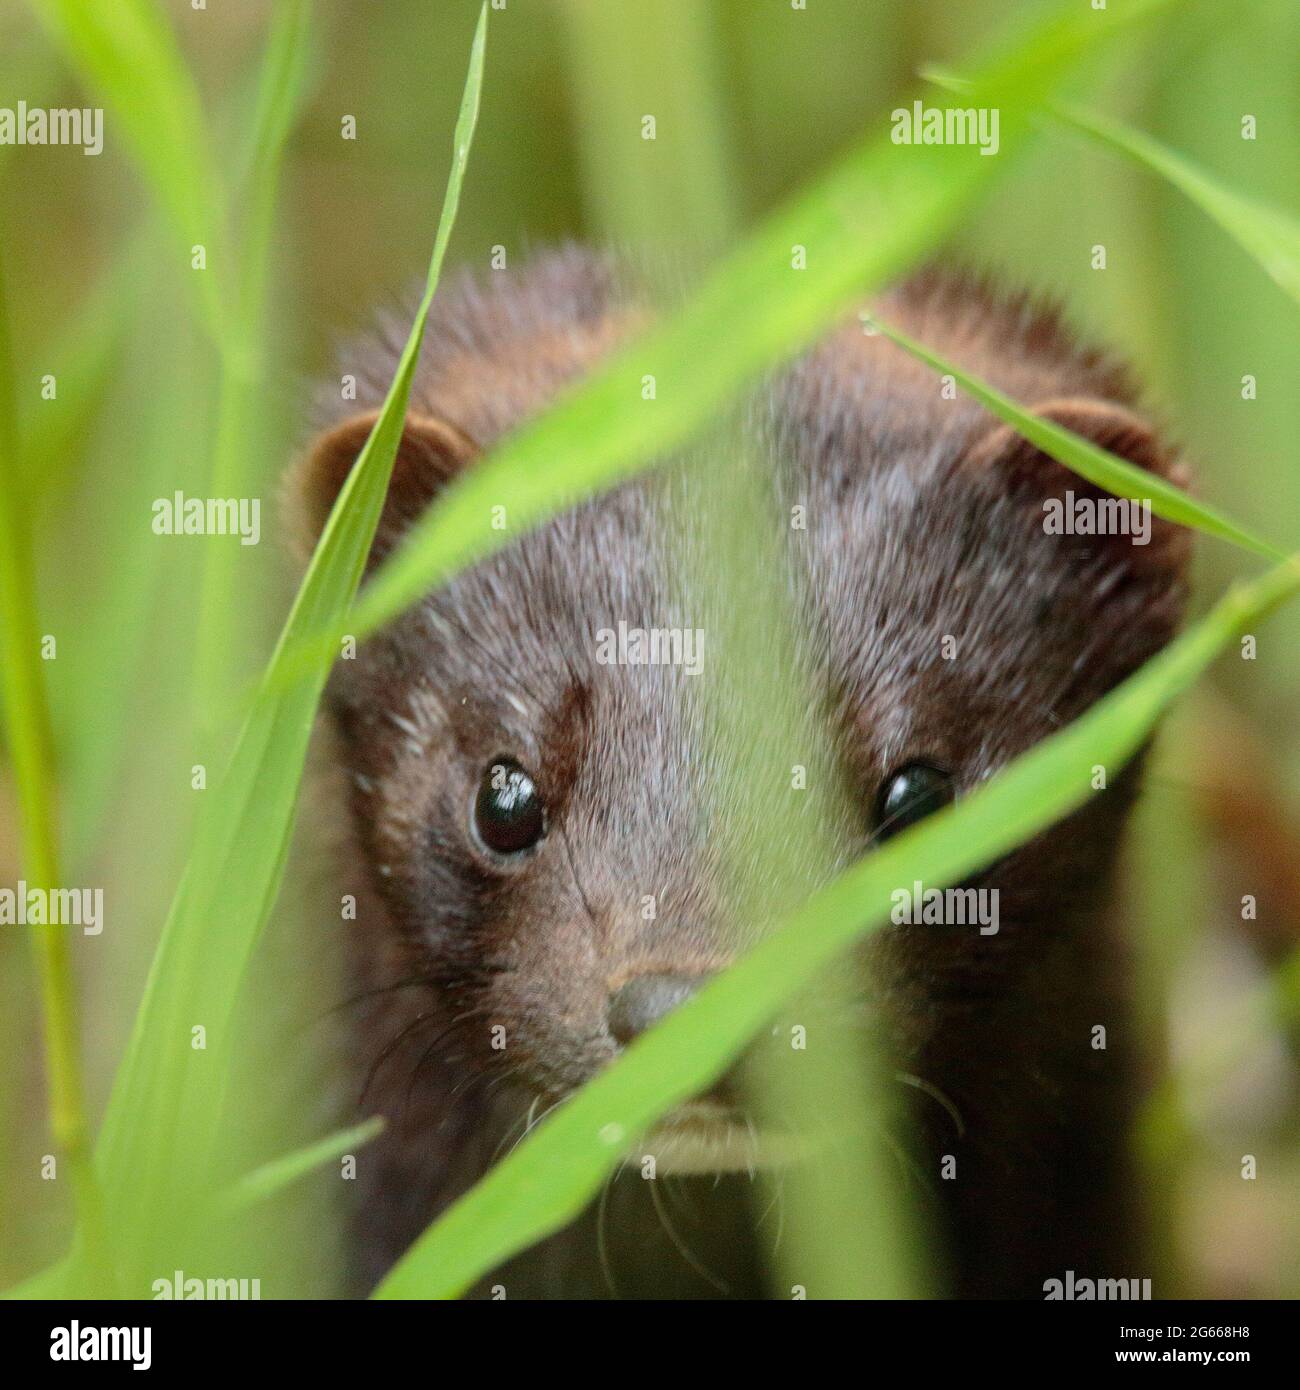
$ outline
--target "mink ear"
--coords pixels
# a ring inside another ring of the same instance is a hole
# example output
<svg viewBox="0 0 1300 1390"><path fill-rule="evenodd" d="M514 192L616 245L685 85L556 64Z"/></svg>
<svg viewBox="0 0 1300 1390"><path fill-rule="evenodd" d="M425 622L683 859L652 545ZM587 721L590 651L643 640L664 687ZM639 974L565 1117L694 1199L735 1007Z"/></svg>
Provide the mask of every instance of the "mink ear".
<svg viewBox="0 0 1300 1390"><path fill-rule="evenodd" d="M390 551L408 528L447 483L480 452L472 440L453 425L430 416L407 415L386 498L369 559L371 567ZM315 442L293 478L297 518L296 532L300 543L309 554L325 525L331 509L378 418L377 410L354 416L326 432Z"/></svg>
<svg viewBox="0 0 1300 1390"><path fill-rule="evenodd" d="M1074 507L1114 497L1059 463L1008 425L999 425L977 442L965 465L978 473L995 474L1000 489L1025 503L1026 510L1050 533L1049 521L1065 518L1067 530L1062 539L1091 554L1104 548L1122 553L1135 573L1178 572L1186 562L1190 538L1186 529L1150 513L1148 542L1134 545L1134 533L1071 532L1066 494L1072 495ZM1096 445L1174 485L1186 488L1190 477L1184 463L1160 444L1150 426L1134 412L1111 402L1081 397L1048 400L1034 407L1032 413L1085 438Z"/></svg>

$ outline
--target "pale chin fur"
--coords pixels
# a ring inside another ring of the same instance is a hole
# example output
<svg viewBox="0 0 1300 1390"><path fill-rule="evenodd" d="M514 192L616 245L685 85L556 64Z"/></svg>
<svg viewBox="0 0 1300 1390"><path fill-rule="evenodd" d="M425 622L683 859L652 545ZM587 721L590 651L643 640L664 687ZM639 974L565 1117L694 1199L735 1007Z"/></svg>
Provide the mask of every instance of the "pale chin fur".
<svg viewBox="0 0 1300 1390"><path fill-rule="evenodd" d="M784 1167L798 1156L800 1145L795 1136L760 1130L729 1110L707 1101L690 1101L663 1118L640 1144L628 1153L624 1162L633 1167L642 1167L647 1158L654 1158L656 1175L682 1176L733 1173L754 1173Z"/></svg>

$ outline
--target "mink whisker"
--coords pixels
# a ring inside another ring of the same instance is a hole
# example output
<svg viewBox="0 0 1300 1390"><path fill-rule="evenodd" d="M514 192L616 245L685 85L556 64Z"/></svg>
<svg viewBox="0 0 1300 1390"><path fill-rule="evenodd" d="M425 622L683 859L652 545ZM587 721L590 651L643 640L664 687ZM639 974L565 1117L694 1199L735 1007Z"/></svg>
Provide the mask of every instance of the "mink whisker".
<svg viewBox="0 0 1300 1390"><path fill-rule="evenodd" d="M357 1101L358 1108L363 1105L367 1094L380 1068L393 1054L403 1041L421 1026L433 1020L437 1016L431 1011L426 1011L405 1025L399 1031L381 1050L369 1069Z"/></svg>
<svg viewBox="0 0 1300 1390"><path fill-rule="evenodd" d="M708 1269L691 1250L669 1219L665 1206L657 1189L657 1182L652 1180L649 1184L652 1202L661 1226L671 1243L685 1262L710 1285L725 1297L729 1297L732 1291L730 1286Z"/></svg>

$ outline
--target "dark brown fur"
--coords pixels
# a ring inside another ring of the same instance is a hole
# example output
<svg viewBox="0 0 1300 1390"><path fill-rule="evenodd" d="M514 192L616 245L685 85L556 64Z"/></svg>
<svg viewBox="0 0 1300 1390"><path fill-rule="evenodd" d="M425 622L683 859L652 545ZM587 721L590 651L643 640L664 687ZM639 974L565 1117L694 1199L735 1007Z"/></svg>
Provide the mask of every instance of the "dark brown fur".
<svg viewBox="0 0 1300 1390"><path fill-rule="evenodd" d="M595 665L592 634L604 626L692 626L659 525L668 485L652 474L561 516L430 596L335 672L328 705L352 811L341 881L361 902L352 940L356 990L373 992L351 1014L363 1110L388 1116L389 1131L363 1155L355 1221L357 1286L368 1286L513 1136L534 1097L543 1109L618 1054L604 1016L609 992L637 970L707 974L741 945L708 828L725 813L703 754L701 700L680 670ZM758 393L750 418L783 505L805 504L809 528L787 540L803 651L846 793L831 858L842 864L869 848L869 810L883 777L913 757L937 760L966 792L1090 705L1168 641L1182 611L1185 536L1155 519L1151 546L1044 535L1041 499L1086 485L1034 451L963 395L942 400L934 373L851 320ZM978 882L1001 890L1001 932L892 926L875 937L868 956L899 1068L942 1094L961 1116L961 1137L944 1106L920 1096L915 1121L922 1169L937 1179L939 1154L957 1155L958 1179L932 1182L927 1201L950 1254L952 1292L1039 1297L1046 1277L1144 1275L1123 1141L1135 1095L1122 946L1107 907L1117 849L1139 772L1133 764L1074 816L993 865ZM578 379L643 317L606 261L573 249L439 295L414 386L411 419L376 551L385 551L442 483ZM927 272L880 301L883 316L1014 396L1170 477L1178 472L1136 416L1126 378L1108 359L1077 347L1053 314L967 281ZM745 1178L687 1191L683 1257L632 1178L615 1183L597 1251L595 1213L496 1276L510 1296L762 1292ZM552 829L537 853L511 868L488 863L466 828L481 771L502 753L518 757L546 795ZM333 408L301 482L309 531L322 520L389 382L406 323L397 320L351 349L342 369L360 376L359 425ZM644 923L636 906L653 891L657 919ZM490 1048L490 1025L506 1027L506 1051ZM958 660L940 656L944 634L957 636ZM1092 1049L1093 1025L1106 1025L1109 1048Z"/></svg>

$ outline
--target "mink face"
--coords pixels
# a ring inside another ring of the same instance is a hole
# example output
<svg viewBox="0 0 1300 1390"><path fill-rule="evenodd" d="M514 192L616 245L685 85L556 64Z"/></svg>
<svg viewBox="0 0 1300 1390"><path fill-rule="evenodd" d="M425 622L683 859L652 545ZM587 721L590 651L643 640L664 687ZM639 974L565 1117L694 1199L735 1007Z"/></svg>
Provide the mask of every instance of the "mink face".
<svg viewBox="0 0 1300 1390"><path fill-rule="evenodd" d="M375 991L356 1048L372 1067L370 1106L388 1110L394 1126L370 1192L379 1270L481 1166L489 1121L466 1097L491 1092L516 1114L566 1095L751 940L763 924L743 920L728 892L718 830L728 818L726 760L745 756L711 725L708 605L682 578L680 536L691 514L689 471L649 473L531 532L429 596L336 670L329 697L352 813L347 883L364 904L352 943L360 979ZM828 869L848 863L901 825L967 792L1088 707L1170 638L1183 600L1184 537L1156 519L1150 540L1047 534L1043 501L1092 491L892 346L850 322L755 393L748 432L772 480L773 535L787 575L802 674L814 694L806 716L833 755L837 795L826 829ZM1129 1083L1120 1046L1099 1069L1086 1032L1096 1022L1122 1029L1116 948L1100 915L1136 772L1115 770L1109 791L973 880L1000 892L999 930L887 926L867 948L900 1069L942 1093L961 1120L966 1182L946 1194L957 1289L1008 1293L1058 1256L1034 1243L1037 1224L1080 1231L1077 1266L1098 1248L1084 1232L1116 1182L1099 1127L1123 1122ZM379 557L446 482L603 356L637 319L603 261L566 251L517 276L447 294L435 310L375 555ZM881 313L1022 401L1147 468L1177 477L1110 364L1073 346L1052 318L968 284L925 275L882 301ZM366 434L365 411L328 433L302 475L308 518L318 523ZM610 633L702 633L696 663L610 664ZM392 348L363 343L372 399L377 406ZM957 1143L945 1117L923 1115L941 1152ZM1016 1208L1023 1234L1006 1234L1005 1212Z"/></svg>

